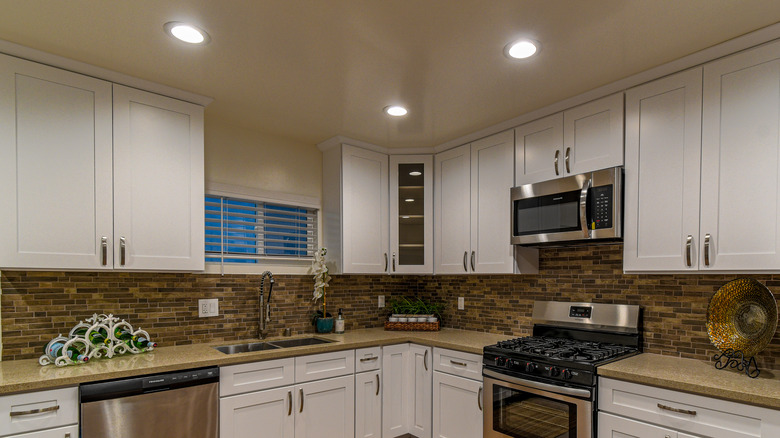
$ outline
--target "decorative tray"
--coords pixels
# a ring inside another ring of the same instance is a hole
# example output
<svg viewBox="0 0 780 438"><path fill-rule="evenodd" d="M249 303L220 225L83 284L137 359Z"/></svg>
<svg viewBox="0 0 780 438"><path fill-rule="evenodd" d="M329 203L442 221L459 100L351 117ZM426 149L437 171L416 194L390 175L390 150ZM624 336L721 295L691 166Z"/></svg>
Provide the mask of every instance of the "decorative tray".
<svg viewBox="0 0 780 438"><path fill-rule="evenodd" d="M390 331L440 331L440 326L439 321L433 322L395 322L385 321L384 325L384 329Z"/></svg>

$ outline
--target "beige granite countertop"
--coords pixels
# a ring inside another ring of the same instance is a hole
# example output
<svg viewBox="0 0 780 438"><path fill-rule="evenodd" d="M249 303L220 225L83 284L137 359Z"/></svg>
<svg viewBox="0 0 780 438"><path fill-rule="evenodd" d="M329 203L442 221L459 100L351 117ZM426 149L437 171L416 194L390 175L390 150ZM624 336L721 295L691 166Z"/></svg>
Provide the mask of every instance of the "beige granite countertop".
<svg viewBox="0 0 780 438"><path fill-rule="evenodd" d="M780 409L780 372L776 370L762 370L758 378L752 379L740 371L716 369L712 363L704 361L652 354L641 354L598 367L598 372L600 376L681 391L776 409Z"/></svg>
<svg viewBox="0 0 780 438"><path fill-rule="evenodd" d="M52 365L40 366L35 359L0 362L0 394L19 392L75 385L80 383L187 369L208 366L218 366L351 349L411 342L436 347L440 347L477 354L481 354L483 347L512 336L450 329L443 329L438 332L415 332L385 331L381 328L350 331L341 335L331 334L315 336L336 341L331 343L264 351L227 355L215 350L213 346L256 341L252 340L168 347L160 347L148 353L95 360L82 365L59 367Z"/></svg>

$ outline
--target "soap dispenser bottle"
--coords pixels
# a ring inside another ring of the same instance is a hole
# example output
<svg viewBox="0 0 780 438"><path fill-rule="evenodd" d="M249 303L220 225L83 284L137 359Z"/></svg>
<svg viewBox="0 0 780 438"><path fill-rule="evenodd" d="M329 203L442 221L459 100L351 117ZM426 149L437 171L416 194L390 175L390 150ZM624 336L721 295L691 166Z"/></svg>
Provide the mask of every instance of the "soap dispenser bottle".
<svg viewBox="0 0 780 438"><path fill-rule="evenodd" d="M342 309L340 307L339 309L337 318L335 322L335 333L338 334L343 334L345 330L345 321L343 317Z"/></svg>

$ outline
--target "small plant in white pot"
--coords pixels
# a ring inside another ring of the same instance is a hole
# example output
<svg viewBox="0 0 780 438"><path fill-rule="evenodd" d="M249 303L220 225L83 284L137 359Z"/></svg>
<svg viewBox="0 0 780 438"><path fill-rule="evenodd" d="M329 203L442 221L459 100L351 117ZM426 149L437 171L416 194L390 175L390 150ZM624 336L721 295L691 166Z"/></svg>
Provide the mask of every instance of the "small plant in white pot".
<svg viewBox="0 0 780 438"><path fill-rule="evenodd" d="M332 277L329 274L329 270L326 265L325 256L328 250L324 247L315 253L315 257L312 267L312 271L314 275L314 284L313 301L317 302L320 299L322 299L322 310L317 312L314 317L314 324L318 333L329 333L333 330L334 319L326 312L326 290Z"/></svg>

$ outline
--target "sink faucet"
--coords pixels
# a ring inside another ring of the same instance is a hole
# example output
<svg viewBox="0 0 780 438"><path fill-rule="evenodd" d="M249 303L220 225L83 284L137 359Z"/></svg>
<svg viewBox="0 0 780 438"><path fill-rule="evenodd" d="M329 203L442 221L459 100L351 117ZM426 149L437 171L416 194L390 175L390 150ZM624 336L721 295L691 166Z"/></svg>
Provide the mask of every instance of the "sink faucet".
<svg viewBox="0 0 780 438"><path fill-rule="evenodd" d="M270 271L266 271L261 274L259 305L259 327L258 331L260 339L264 339L267 335L267 324L270 317L270 302L273 286L275 282L272 274ZM269 280L269 285L267 298L264 293L265 279L267 276Z"/></svg>

